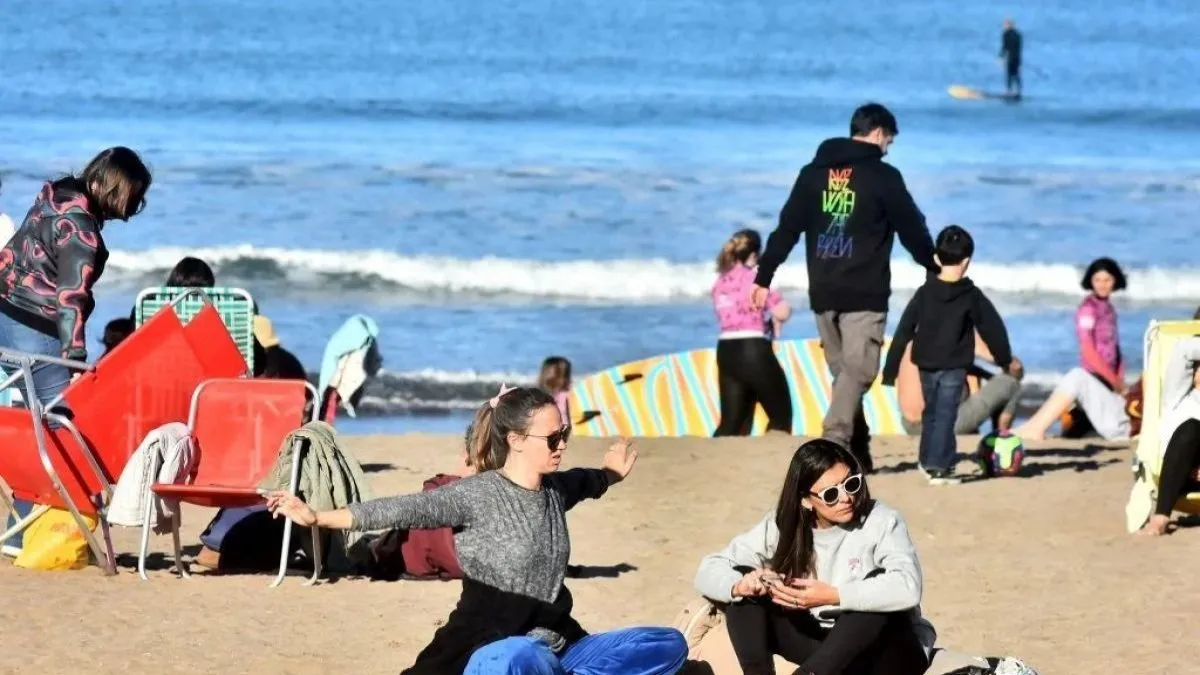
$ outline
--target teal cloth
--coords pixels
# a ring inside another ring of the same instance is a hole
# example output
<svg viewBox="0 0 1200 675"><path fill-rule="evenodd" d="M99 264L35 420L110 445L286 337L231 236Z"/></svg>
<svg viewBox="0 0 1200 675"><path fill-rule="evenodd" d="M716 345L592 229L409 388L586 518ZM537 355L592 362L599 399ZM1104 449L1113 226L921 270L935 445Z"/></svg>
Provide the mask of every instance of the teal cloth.
<svg viewBox="0 0 1200 675"><path fill-rule="evenodd" d="M379 330L375 321L366 315L356 314L347 319L331 337L325 348L319 378L318 391L323 394L334 376L339 360L345 355L369 347L372 341L377 340Z"/></svg>

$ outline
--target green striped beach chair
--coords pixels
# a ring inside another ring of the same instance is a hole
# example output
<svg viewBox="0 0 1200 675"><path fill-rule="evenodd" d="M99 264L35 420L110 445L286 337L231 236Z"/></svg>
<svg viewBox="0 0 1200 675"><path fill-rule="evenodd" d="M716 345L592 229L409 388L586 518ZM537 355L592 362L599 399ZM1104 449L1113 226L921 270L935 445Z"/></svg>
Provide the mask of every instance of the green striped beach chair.
<svg viewBox="0 0 1200 675"><path fill-rule="evenodd" d="M254 336L253 332L254 302L249 292L240 288L225 287L203 288L168 287L155 287L142 290L135 300L135 326L139 327L154 314L166 307L172 305L181 322L187 324L209 301L215 306L225 325L244 357L251 373L254 367Z"/></svg>

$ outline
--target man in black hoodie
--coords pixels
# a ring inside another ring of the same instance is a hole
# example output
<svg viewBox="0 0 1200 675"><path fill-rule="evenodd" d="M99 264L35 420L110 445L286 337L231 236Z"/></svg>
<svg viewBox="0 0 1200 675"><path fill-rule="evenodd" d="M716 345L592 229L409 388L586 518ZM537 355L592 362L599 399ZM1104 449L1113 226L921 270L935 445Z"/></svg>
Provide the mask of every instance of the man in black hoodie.
<svg viewBox="0 0 1200 675"><path fill-rule="evenodd" d="M805 233L809 297L826 359L834 378L830 406L823 423L823 435L850 448L870 472L869 432L862 409L862 398L877 375L890 293L890 256L896 234L917 263L935 272L932 241L923 216L910 195L899 171L882 160L898 131L895 117L882 105L871 102L855 110L850 123L850 137L829 138L820 145L813 160L801 170L758 265L751 305L761 308L777 268L785 261L801 235Z"/></svg>
<svg viewBox="0 0 1200 675"><path fill-rule="evenodd" d="M894 384L906 346L912 341L911 361L918 367L925 405L923 413L918 464L931 484L953 484L961 481L953 475L956 456L955 424L966 381L967 370L975 361L975 336L977 332L999 367L1007 373L1014 362L1004 323L990 301L965 275L974 251L973 239L962 227L951 225L941 231L937 237L936 260L941 268L939 275L926 281L916 292L901 316L888 353L883 375L884 385Z"/></svg>

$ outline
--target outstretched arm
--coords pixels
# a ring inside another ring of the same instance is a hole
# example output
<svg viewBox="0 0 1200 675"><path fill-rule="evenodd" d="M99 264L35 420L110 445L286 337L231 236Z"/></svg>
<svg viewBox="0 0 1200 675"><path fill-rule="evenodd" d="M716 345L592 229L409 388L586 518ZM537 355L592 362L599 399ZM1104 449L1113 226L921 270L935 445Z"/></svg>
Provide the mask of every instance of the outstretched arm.
<svg viewBox="0 0 1200 675"><path fill-rule="evenodd" d="M597 499L604 495L611 485L621 482L631 471L637 459L637 452L628 439L622 439L611 446L605 456L602 469L579 468L548 475L545 480L558 490L562 496L565 509L570 509L585 499Z"/></svg>
<svg viewBox="0 0 1200 675"><path fill-rule="evenodd" d="M331 529L366 531L392 528L415 529L431 529L443 527L461 527L467 525L471 518L473 479L463 479L437 489L414 494L380 498L351 505L344 509L316 512L296 496L284 491L271 492L267 497L269 510L278 517L286 517L303 526L318 526Z"/></svg>

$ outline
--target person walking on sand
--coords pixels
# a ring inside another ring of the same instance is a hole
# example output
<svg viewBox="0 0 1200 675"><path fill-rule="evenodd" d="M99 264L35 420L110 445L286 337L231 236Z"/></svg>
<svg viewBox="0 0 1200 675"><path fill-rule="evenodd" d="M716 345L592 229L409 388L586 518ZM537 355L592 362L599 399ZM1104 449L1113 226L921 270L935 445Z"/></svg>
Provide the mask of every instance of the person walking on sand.
<svg viewBox="0 0 1200 675"><path fill-rule="evenodd" d="M862 398L877 375L890 293L890 254L896 235L918 264L936 274L932 240L923 215L912 198L898 169L882 161L899 130L894 116L885 106L870 102L855 110L850 121L850 137L829 138L820 144L811 163L802 168L759 261L751 303L756 309L765 305L776 270L788 257L801 235L805 235L809 299L826 359L834 378L832 395L823 426L823 436L850 448L867 472L872 469L869 432L862 409Z"/></svg>

